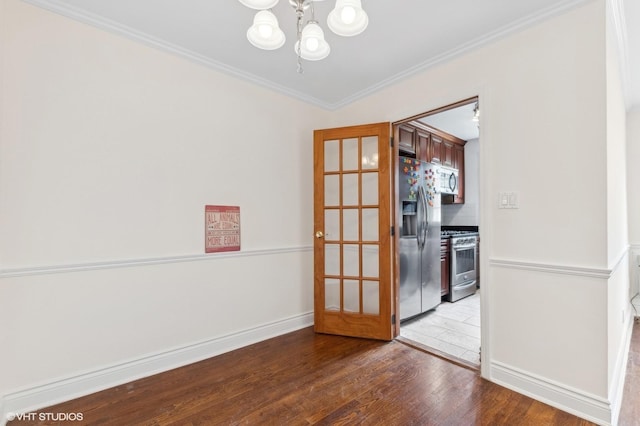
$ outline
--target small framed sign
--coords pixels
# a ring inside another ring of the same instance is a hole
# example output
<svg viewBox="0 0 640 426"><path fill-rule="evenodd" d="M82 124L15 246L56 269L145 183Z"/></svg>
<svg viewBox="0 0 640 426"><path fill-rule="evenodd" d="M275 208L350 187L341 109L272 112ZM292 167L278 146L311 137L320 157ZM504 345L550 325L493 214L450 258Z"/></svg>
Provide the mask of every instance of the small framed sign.
<svg viewBox="0 0 640 426"><path fill-rule="evenodd" d="M209 253L233 251L240 251L240 206L235 206L205 205L205 252Z"/></svg>

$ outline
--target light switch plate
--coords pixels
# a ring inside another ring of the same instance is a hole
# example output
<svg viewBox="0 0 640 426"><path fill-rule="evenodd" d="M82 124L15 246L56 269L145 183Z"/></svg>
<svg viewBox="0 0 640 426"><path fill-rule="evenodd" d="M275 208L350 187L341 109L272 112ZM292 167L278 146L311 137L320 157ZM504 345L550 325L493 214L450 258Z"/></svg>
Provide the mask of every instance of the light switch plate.
<svg viewBox="0 0 640 426"><path fill-rule="evenodd" d="M508 193L504 192L500 192L499 195L499 203L498 208L503 209L504 209L508 208L509 202L509 198Z"/></svg>
<svg viewBox="0 0 640 426"><path fill-rule="evenodd" d="M499 192L498 209L519 209L519 193L515 191L506 191L504 192Z"/></svg>

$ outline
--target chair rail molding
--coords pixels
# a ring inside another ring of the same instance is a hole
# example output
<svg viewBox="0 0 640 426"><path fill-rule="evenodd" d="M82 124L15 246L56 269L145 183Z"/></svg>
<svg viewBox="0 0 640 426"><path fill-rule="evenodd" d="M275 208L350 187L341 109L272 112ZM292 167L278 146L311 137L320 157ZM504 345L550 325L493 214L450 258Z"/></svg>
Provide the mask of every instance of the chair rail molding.
<svg viewBox="0 0 640 426"><path fill-rule="evenodd" d="M72 264L52 265L21 268L0 269L0 279L5 278L62 273L97 270L123 268L188 262L205 261L213 261L231 258L255 256L265 256L299 252L312 252L313 246L299 246L297 247L290 247L266 249L206 254L198 254L179 256L173 256L149 258L127 259L100 262Z"/></svg>

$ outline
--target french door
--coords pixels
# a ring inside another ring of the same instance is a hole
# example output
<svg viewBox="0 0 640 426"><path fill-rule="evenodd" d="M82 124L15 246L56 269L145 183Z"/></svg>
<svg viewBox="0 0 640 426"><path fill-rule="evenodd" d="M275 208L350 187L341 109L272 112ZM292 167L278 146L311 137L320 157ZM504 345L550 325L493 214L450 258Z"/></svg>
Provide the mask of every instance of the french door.
<svg viewBox="0 0 640 426"><path fill-rule="evenodd" d="M390 122L314 131L314 313L315 332L388 340L395 338L395 296L392 266L392 230L391 173L392 150L390 146Z"/></svg>

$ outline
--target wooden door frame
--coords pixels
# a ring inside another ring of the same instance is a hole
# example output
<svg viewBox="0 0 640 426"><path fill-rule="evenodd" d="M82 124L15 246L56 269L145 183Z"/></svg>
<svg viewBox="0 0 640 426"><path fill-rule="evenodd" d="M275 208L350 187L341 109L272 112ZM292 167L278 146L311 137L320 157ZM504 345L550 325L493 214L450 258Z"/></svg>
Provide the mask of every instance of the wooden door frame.
<svg viewBox="0 0 640 426"><path fill-rule="evenodd" d="M398 195L399 191L398 182L398 172L399 150L398 142L399 138L400 122L395 122L391 124L390 134L393 136L392 152L390 156L392 164L391 181L392 201L393 205L392 207L391 218L394 230L393 235L394 235L392 247L393 260L392 265L393 283L392 287L393 295L393 310L395 317L395 321L393 333L394 338L400 336L400 303L399 299L400 279L400 257L398 248L399 246L399 227L397 222L397 218L399 214L399 204Z"/></svg>
<svg viewBox="0 0 640 426"><path fill-rule="evenodd" d="M491 290L491 282L490 277L487 279L490 270L488 256L486 247L490 246L491 234L485 231L490 228L488 218L492 216L489 211L488 203L483 203L482 193L486 191L486 180L480 172L479 181L480 196L479 223L480 229L485 229L484 234L479 243L480 253L478 261L478 267L485 271L483 290L480 295L482 360L480 364L480 375L491 381L491 371L489 361L492 357L490 340L490 311L488 306ZM394 147L392 155L397 163L399 154L398 142L399 138L399 126L404 123L408 123L423 117L436 114L475 102L482 103L481 99L487 99L487 93L481 89L478 94L469 97L423 113L414 115L404 119L392 122L392 132L394 139ZM393 217L395 229L394 254L394 278L396 282L394 289L396 297L395 307L396 317L396 328L394 332L397 338L400 334L399 307L399 273L398 233L396 218L398 214L397 206L393 212ZM485 141L480 144L479 155L479 166L482 170L492 140L485 133L487 128L480 125L479 138ZM481 123L491 114L489 103L485 101L482 111ZM394 198L397 193L397 171L392 174L394 181Z"/></svg>

